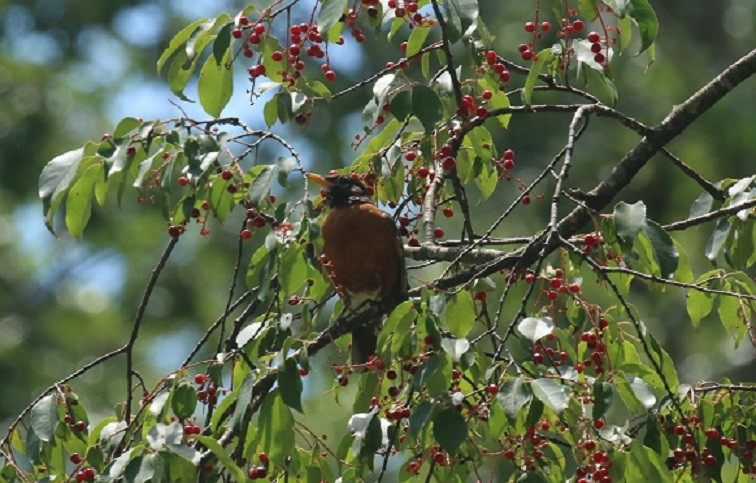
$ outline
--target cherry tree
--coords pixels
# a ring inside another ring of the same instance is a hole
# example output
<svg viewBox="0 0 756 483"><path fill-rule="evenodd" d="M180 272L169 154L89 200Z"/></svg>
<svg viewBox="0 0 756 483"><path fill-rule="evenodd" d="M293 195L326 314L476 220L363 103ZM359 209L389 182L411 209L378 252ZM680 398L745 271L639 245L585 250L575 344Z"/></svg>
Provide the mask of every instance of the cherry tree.
<svg viewBox="0 0 756 483"><path fill-rule="evenodd" d="M622 87L614 73L619 56L643 55L651 65L660 24L649 0L558 1L553 9L534 1L520 33L522 43L498 49L475 0L277 1L191 22L175 35L156 63L176 97L179 116L165 120L124 117L111 133L51 160L40 174L39 190L47 226L83 238L93 209L134 198L166 220L166 246L149 277L127 341L48 387L18 415L0 445L3 481L31 480L240 481L247 479L345 481L422 478L426 481L663 481L746 478L754 471L754 384L726 381L681 382L672 358L646 325L631 285L686 297L687 316L693 328L714 313L734 344L754 344L756 176L709 180L673 152L668 144L756 72L756 50L736 60L657 122L633 118L614 107ZM302 175L314 167L299 148L298 134L339 102L360 114L360 133L342 141L355 155L340 172L363 181L374 200L395 216L410 271L409 299L393 308L377 303L346 312L318 264L323 197ZM180 366L155 381L142 378L134 358L154 291L175 247L187 238L222 236L212 226L238 222L238 253L229 275L228 300ZM671 183L692 179L700 190L686 218L664 224L649 217L644 202L616 201L623 189L639 183L637 174L656 155L677 167ZM569 176L585 155L579 143L585 134L611 123L633 132L638 141L619 159L604 158L602 176L590 188ZM76 390L79 377L115 359L125 360L122 401L114 414L97 419L88 414ZM568 118L560 150L549 159L520 159L507 132L517 122L537 133L540 119L550 113ZM395 53L395 59L363 79L337 89L341 73L332 59L358 44L373 44ZM380 315L386 316L374 357L357 367L348 360L349 331ZM333 406L343 422L343 439L333 442L312 430L305 418L312 405ZM318 359L329 360L333 389L309 400L304 387ZM245 89L261 119L222 116L234 92ZM525 209L532 221L517 237L500 237L502 227ZM677 240L685 232L709 240L703 253ZM183 103L196 96L207 117L188 116ZM696 274L693 268L708 259L712 269ZM357 385L356 397L344 398L344 388ZM216 357L197 357L209 348Z"/></svg>

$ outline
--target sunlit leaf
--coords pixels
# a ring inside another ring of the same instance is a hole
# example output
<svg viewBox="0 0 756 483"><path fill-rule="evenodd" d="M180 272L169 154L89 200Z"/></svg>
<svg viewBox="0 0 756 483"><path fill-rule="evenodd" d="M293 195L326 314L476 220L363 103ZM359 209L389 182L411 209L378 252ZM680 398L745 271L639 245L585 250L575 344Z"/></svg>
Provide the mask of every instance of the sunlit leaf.
<svg viewBox="0 0 756 483"><path fill-rule="evenodd" d="M233 93L233 74L231 58L232 51L229 46L219 61L213 56L208 57L200 73L198 85L199 100L204 110L210 115L214 117L218 117L231 98Z"/></svg>
<svg viewBox="0 0 756 483"><path fill-rule="evenodd" d="M447 326L450 331L455 337L460 338L466 337L472 328L476 319L475 312L475 308L469 292L465 291L460 291L446 301L445 312L444 318Z"/></svg>
<svg viewBox="0 0 756 483"><path fill-rule="evenodd" d="M624 202L620 202L615 205L613 217L617 235L622 239L628 242L632 242L640 231L646 226L646 209L645 205L641 200L631 205Z"/></svg>
<svg viewBox="0 0 756 483"><path fill-rule="evenodd" d="M531 402L533 396L529 386L521 377L506 380L500 387L499 393L497 395L497 400L507 416L512 419L516 418L520 410Z"/></svg>
<svg viewBox="0 0 756 483"><path fill-rule="evenodd" d="M539 318L531 317L527 317L518 324L517 328L521 335L535 343L540 339L552 333L554 327L554 323L551 317L543 317Z"/></svg>
<svg viewBox="0 0 756 483"><path fill-rule="evenodd" d="M555 381L547 378L540 378L531 381L531 388L535 396L548 407L559 414L568 407L570 394L569 389Z"/></svg>
<svg viewBox="0 0 756 483"><path fill-rule="evenodd" d="M49 442L53 439L58 421L57 398L56 394L49 394L41 399L32 407L30 421L31 419L31 427L36 437L45 442Z"/></svg>

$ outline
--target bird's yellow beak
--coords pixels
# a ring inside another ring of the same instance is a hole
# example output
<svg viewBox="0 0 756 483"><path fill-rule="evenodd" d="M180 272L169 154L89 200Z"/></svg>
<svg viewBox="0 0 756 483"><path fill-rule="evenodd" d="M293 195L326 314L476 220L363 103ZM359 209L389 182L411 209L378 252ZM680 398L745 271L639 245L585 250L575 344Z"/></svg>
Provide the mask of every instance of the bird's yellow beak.
<svg viewBox="0 0 756 483"><path fill-rule="evenodd" d="M312 181L328 189L332 187L334 184L321 175L313 173L306 173L306 177Z"/></svg>

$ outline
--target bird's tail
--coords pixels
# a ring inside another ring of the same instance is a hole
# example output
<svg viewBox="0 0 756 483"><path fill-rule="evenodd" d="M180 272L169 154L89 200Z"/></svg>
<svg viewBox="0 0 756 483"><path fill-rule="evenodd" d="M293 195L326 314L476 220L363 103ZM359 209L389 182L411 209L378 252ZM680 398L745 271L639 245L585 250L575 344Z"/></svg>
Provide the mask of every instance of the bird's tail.
<svg viewBox="0 0 756 483"><path fill-rule="evenodd" d="M351 354L351 364L354 365L364 364L368 362L370 356L376 353L377 340L381 325L382 317L370 321L352 331Z"/></svg>

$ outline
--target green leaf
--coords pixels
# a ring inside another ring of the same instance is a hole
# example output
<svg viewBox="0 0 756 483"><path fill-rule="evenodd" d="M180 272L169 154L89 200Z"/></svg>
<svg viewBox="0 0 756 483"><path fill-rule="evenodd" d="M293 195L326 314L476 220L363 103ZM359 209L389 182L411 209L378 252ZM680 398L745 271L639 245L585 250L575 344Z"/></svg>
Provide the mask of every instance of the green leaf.
<svg viewBox="0 0 756 483"><path fill-rule="evenodd" d="M711 262L715 262L724 244L730 229L730 223L725 217L719 220L715 229L708 241L705 250L705 255Z"/></svg>
<svg viewBox="0 0 756 483"><path fill-rule="evenodd" d="M239 429L245 422L245 415L253 396L254 385L256 378L254 373L250 372L245 377L238 391L237 403L232 416L229 422L232 429Z"/></svg>
<svg viewBox="0 0 756 483"><path fill-rule="evenodd" d="M199 435L194 436L194 438L208 449L209 449L222 465L224 470L228 472L231 477L234 481L247 481L247 476L243 470L239 467L221 445L218 441L211 437ZM275 461L277 465L281 463ZM273 461L272 455L270 460ZM292 435L292 443L293 441L293 433Z"/></svg>
<svg viewBox="0 0 756 483"><path fill-rule="evenodd" d="M439 121L443 114L443 110L441 102L434 90L428 87L421 85L417 85L413 88L412 95L412 111L418 118L422 124L426 132L432 132L436 122Z"/></svg>
<svg viewBox="0 0 756 483"><path fill-rule="evenodd" d="M309 267L305 258L303 248L299 245L294 245L284 252L281 258L281 266L279 274L282 289L285 295L290 295L296 293L307 280L309 273Z"/></svg>
<svg viewBox="0 0 756 483"><path fill-rule="evenodd" d="M588 21L594 21L598 16L598 10L596 4L596 0L578 0L578 8L581 16L585 17Z"/></svg>
<svg viewBox="0 0 756 483"><path fill-rule="evenodd" d="M431 29L430 26L423 26L419 27L415 27L412 31L407 41L407 46L405 54L406 58L410 59L421 50L426 40Z"/></svg>
<svg viewBox="0 0 756 483"><path fill-rule="evenodd" d="M230 182L217 177L212 184L209 197L212 210L220 222L226 219L235 205L233 195L228 192L227 188Z"/></svg>
<svg viewBox="0 0 756 483"><path fill-rule="evenodd" d="M275 97L281 94L277 94L264 104L263 114L264 119L268 128L272 127L278 119L278 99Z"/></svg>
<svg viewBox="0 0 756 483"><path fill-rule="evenodd" d="M552 60L553 56L551 48L541 50L537 55L539 59L533 63L527 76L523 93L524 103L528 105L532 104L532 94L539 75L546 64Z"/></svg>
<svg viewBox="0 0 756 483"><path fill-rule="evenodd" d="M393 97L390 104L392 114L400 121L404 121L408 115L410 115L412 111L411 96L411 92L405 90L398 93Z"/></svg>
<svg viewBox="0 0 756 483"><path fill-rule="evenodd" d="M317 22L319 30L330 41L336 41L337 39L332 39L327 35L326 35L332 26L339 22L346 9L348 4L348 0L323 0L321 9L318 15Z"/></svg>
<svg viewBox="0 0 756 483"><path fill-rule="evenodd" d="M646 220L646 224L642 229L644 233L648 238L651 244L655 258L659 265L661 276L665 278L671 278L676 270L678 265L679 254L673 240L665 230L658 224L650 220Z"/></svg>
<svg viewBox="0 0 756 483"><path fill-rule="evenodd" d="M392 310L387 318L378 336L377 347L381 356L388 351L389 355L393 352L390 347L387 347L390 342L404 334L397 332L400 321L406 317L414 319L415 314L412 308L412 303L406 300Z"/></svg>
<svg viewBox="0 0 756 483"><path fill-rule="evenodd" d="M173 392L171 400L171 409L178 419L183 419L191 417L194 413L197 403L197 398L195 389L188 384L181 384Z"/></svg>
<svg viewBox="0 0 756 483"><path fill-rule="evenodd" d="M634 378L636 377L627 375L625 378L618 377L614 378L615 387L625 405L631 414L637 413L641 412L644 408L643 404L638 400L628 379Z"/></svg>
<svg viewBox="0 0 756 483"><path fill-rule="evenodd" d="M691 218L703 215L710 211L714 201L712 196L707 192L702 192L698 197L691 206L690 211L688 216Z"/></svg>
<svg viewBox="0 0 756 483"><path fill-rule="evenodd" d="M717 312L722 324L730 336L734 339L736 347L740 344L747 332L747 327L742 312L741 302L737 297L727 296L719 296ZM730 284L726 283L724 290L731 290Z"/></svg>
<svg viewBox="0 0 756 483"><path fill-rule="evenodd" d="M631 7L629 10L629 15L637 24L641 37L641 47L638 53L639 54L649 48L654 42L659 30L659 23L656 15L648 0L631 0Z"/></svg>
<svg viewBox="0 0 756 483"><path fill-rule="evenodd" d="M171 39L167 48L163 52L157 62L157 72L159 76L163 67L167 61L181 46L185 44L190 37L200 25L201 25L209 20L206 18L202 18L188 25L181 30Z"/></svg>
<svg viewBox="0 0 756 483"><path fill-rule="evenodd" d="M633 469L633 473L627 473L627 481L644 481L664 483L673 483L672 474L666 467L660 456L650 448L644 446L639 440L634 440L631 445L630 459L634 464L627 467Z"/></svg>
<svg viewBox="0 0 756 483"><path fill-rule="evenodd" d="M531 381L531 388L535 396L548 407L559 414L568 407L570 392L567 388L551 379L545 378L540 378Z"/></svg>
<svg viewBox="0 0 756 483"><path fill-rule="evenodd" d="M260 409L259 426L257 435L258 451L265 451L269 456L271 462L280 467L285 467L287 458L294 450L294 419L290 409L281 398L278 389L274 389L265 398Z"/></svg>
<svg viewBox="0 0 756 483"><path fill-rule="evenodd" d="M285 404L301 413L303 412L301 398L303 386L298 366L295 360L287 358L282 368L278 373L277 379L282 400Z"/></svg>
<svg viewBox="0 0 756 483"><path fill-rule="evenodd" d="M683 247L676 239L672 239L675 248L678 254L678 265L673 277L674 280L685 283L691 283L693 280L693 272L687 260L687 255Z"/></svg>
<svg viewBox="0 0 756 483"><path fill-rule="evenodd" d="M636 399L647 409L651 409L656 403L657 399L651 386L642 379L634 376L625 376L630 384L631 389Z"/></svg>
<svg viewBox="0 0 756 483"><path fill-rule="evenodd" d="M520 322L517 327L520 334L534 343L540 339L552 333L554 328L554 323L551 317L543 317L539 318L531 317L527 317Z"/></svg>
<svg viewBox="0 0 756 483"><path fill-rule="evenodd" d="M714 296L711 294L697 290L690 290L687 295L686 308L692 324L694 328L698 328L702 319L708 315L712 311L714 304Z"/></svg>
<svg viewBox="0 0 756 483"><path fill-rule="evenodd" d="M264 37L264 42L262 58L263 65L266 70L265 76L269 78L272 82L279 83L283 80L282 72L286 71L285 63L286 61L285 49L281 45L277 38L273 35L268 35ZM284 53L282 60L278 61L273 60L272 55L276 50Z"/></svg>
<svg viewBox="0 0 756 483"><path fill-rule="evenodd" d="M614 209L613 216L617 235L626 242L630 242L634 241L638 234L646 226L646 209L645 205L641 200L631 205L624 202L617 203Z"/></svg>
<svg viewBox="0 0 756 483"><path fill-rule="evenodd" d="M521 409L530 403L532 399L532 393L529 385L520 377L506 380L501 386L497 397L499 404L510 419L515 419Z"/></svg>
<svg viewBox="0 0 756 483"><path fill-rule="evenodd" d="M213 57L217 64L221 65L225 62L224 58L230 46L231 38L231 31L234 26L234 22L229 22L220 29L213 43Z"/></svg>
<svg viewBox="0 0 756 483"><path fill-rule="evenodd" d="M80 163L84 155L84 148L80 148L60 155L54 158L46 164L41 173L39 181L39 196L43 203L43 212L45 216L45 222L48 228L52 232L52 219L61 201L63 196L75 178Z"/></svg>
<svg viewBox="0 0 756 483"><path fill-rule="evenodd" d="M679 379L675 367L671 358L667 352L660 346L658 342L650 333L646 332L646 336L656 354L658 355L659 359L658 363L661 368L663 375L670 387L672 392L676 392L679 386Z"/></svg>
<svg viewBox="0 0 756 483"><path fill-rule="evenodd" d="M447 301L445 309L445 321L448 329L456 338L463 338L467 336L472 328L476 320L475 309L470 293L466 291L460 291L455 294Z"/></svg>
<svg viewBox="0 0 756 483"><path fill-rule="evenodd" d="M208 57L200 73L198 84L198 93L200 102L204 110L210 115L214 117L219 117L223 109L228 103L232 96L233 92L233 74L231 58L232 50L229 45L219 62L215 56Z"/></svg>
<svg viewBox="0 0 756 483"><path fill-rule="evenodd" d="M133 130L142 125L144 123L136 118L130 117L125 117L119 122L113 133L113 138L119 138L123 137Z"/></svg>
<svg viewBox="0 0 756 483"><path fill-rule="evenodd" d="M594 402L592 412L592 418L597 419L602 418L612 405L613 395L612 384L602 381L601 379L597 379L593 385L593 398Z"/></svg>
<svg viewBox="0 0 756 483"><path fill-rule="evenodd" d="M87 168L82 175L73 185L70 189L67 197L65 221L69 232L74 238L81 238L84 228L87 224L91 214L92 196L95 185L99 179L104 178L104 168L101 163L97 162Z"/></svg>
<svg viewBox="0 0 756 483"><path fill-rule="evenodd" d="M451 453L455 453L457 449L467 436L467 424L463 416L455 408L446 408L435 416L433 422L433 433L434 437L444 450Z"/></svg>
<svg viewBox="0 0 756 483"><path fill-rule="evenodd" d="M510 107L509 97L503 92L499 88L498 84L491 82L487 79L483 78L478 81L483 89L491 91L493 94L492 98L488 100L487 104L489 112ZM501 114L494 116L504 130L508 128L511 117L511 113Z"/></svg>
<svg viewBox="0 0 756 483"><path fill-rule="evenodd" d="M50 442L54 437L56 427L58 423L58 419L57 398L56 394L49 394L37 402L31 410L31 427L36 437L45 442Z"/></svg>
<svg viewBox="0 0 756 483"><path fill-rule="evenodd" d="M178 53L172 61L168 71L167 78L171 91L181 99L187 101L192 101L184 95L183 91L196 67L200 57L199 55L189 56L185 50ZM201 51L212 39L208 36L202 35L192 47Z"/></svg>
<svg viewBox="0 0 756 483"><path fill-rule="evenodd" d="M425 400L418 406L412 412L409 419L409 426L410 432L413 436L417 437L421 431L427 424L429 422L435 408L435 404L429 400Z"/></svg>
<svg viewBox="0 0 756 483"><path fill-rule="evenodd" d="M377 122L377 118L383 114L383 107L386 103L387 97L390 91L391 85L397 76L392 73L384 75L377 79L373 87L373 96L364 108L361 117L362 127L367 130L372 130Z"/></svg>
<svg viewBox="0 0 756 483"><path fill-rule="evenodd" d="M479 9L477 0L448 0L444 2L444 6L447 18L447 36L449 36L449 41L453 43L457 41L462 34L466 33L469 27L478 19L479 13Z"/></svg>
<svg viewBox="0 0 756 483"><path fill-rule="evenodd" d="M251 169L248 173L252 178L248 197L249 201L258 206L262 204L268 197L273 183L277 177L279 169L277 165L260 165Z"/></svg>

